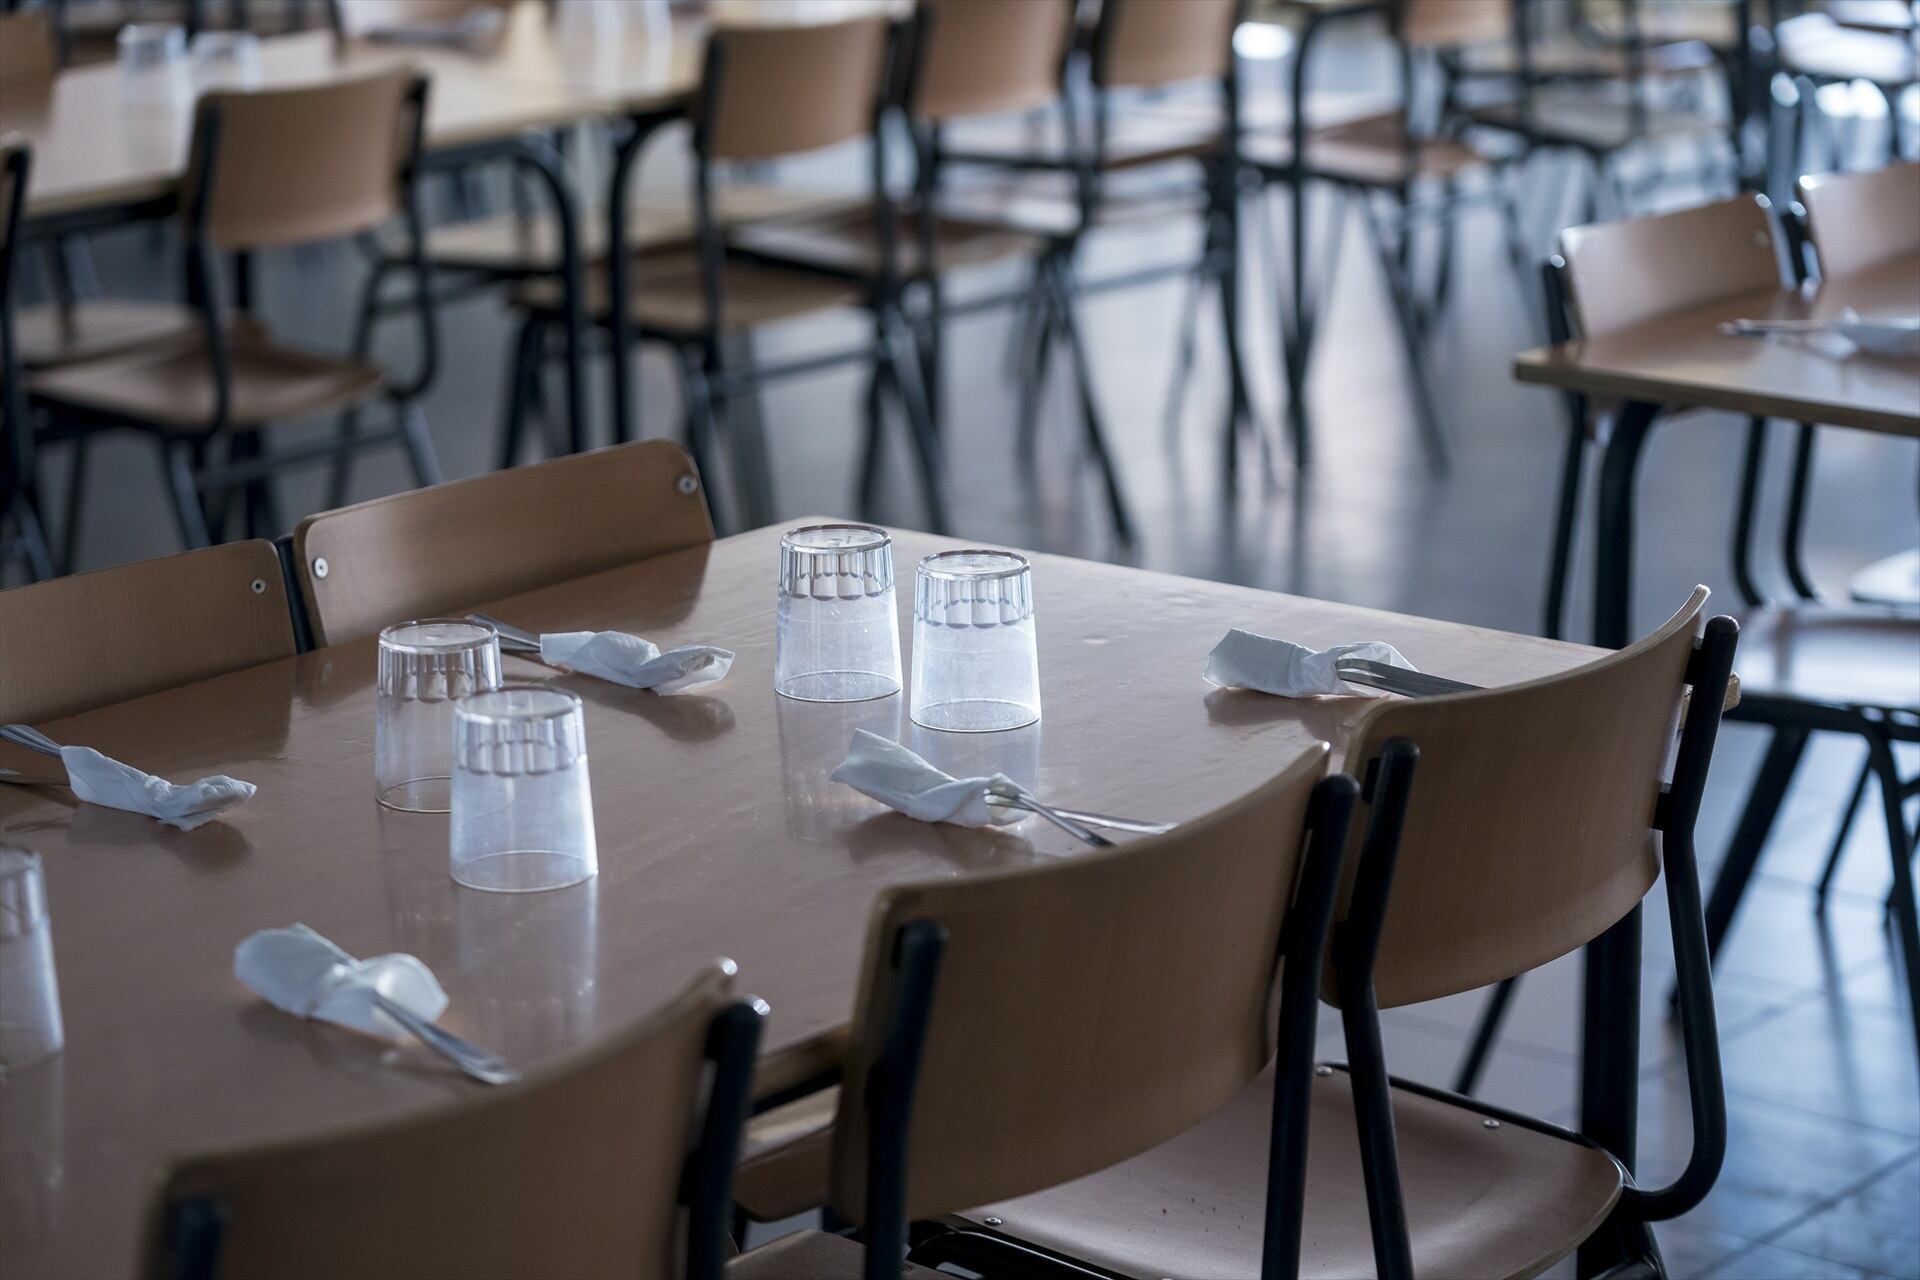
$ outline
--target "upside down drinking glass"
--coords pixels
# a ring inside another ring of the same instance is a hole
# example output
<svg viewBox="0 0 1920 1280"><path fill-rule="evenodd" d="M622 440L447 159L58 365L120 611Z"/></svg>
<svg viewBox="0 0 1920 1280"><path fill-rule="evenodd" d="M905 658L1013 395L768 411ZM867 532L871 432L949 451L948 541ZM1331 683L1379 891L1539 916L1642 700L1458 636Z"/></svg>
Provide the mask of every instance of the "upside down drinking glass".
<svg viewBox="0 0 1920 1280"><path fill-rule="evenodd" d="M962 732L986 732L1013 729L1039 721L1041 712L1031 570L1025 558L1007 551L961 550L928 556L920 562L916 578L911 714L913 722L931 729Z"/></svg>
<svg viewBox="0 0 1920 1280"><path fill-rule="evenodd" d="M379 640L375 760L377 800L386 808L414 812L448 812L451 799L453 700L501 686L501 660L497 634L492 627L460 620L432 619L397 624L382 630Z"/></svg>
<svg viewBox="0 0 1920 1280"><path fill-rule="evenodd" d="M575 885L597 874L597 851L582 701L572 693L539 685L516 684L464 698L454 706L452 808L450 850L452 878L468 887L503 892L529 892Z"/></svg>
<svg viewBox="0 0 1920 1280"><path fill-rule="evenodd" d="M804 701L839 702L858 701L896 694L901 688L901 664L890 535L875 526L830 523L791 530L781 539L776 644L776 689L779 694Z"/></svg>

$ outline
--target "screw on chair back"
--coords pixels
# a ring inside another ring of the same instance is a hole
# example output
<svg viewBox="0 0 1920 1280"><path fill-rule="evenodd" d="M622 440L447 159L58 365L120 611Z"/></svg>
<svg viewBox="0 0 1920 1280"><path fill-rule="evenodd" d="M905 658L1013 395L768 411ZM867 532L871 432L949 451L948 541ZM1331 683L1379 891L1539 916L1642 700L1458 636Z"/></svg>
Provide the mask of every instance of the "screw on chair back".
<svg viewBox="0 0 1920 1280"><path fill-rule="evenodd" d="M1417 48L1456 48L1467 45L1496 43L1510 40L1513 34L1513 0L1398 0L1394 15L1396 35L1406 45Z"/></svg>
<svg viewBox="0 0 1920 1280"><path fill-rule="evenodd" d="M643 441L398 494L306 517L293 536L302 594L317 644L334 644L371 634L394 622L455 612L538 587L712 541L714 535L696 468L683 450L667 441Z"/></svg>
<svg viewBox="0 0 1920 1280"><path fill-rule="evenodd" d="M997 874L896 887L883 892L873 911L835 1128L831 1205L841 1217L864 1224L882 1259L903 1223L1056 1185L1131 1157L1182 1131L1231 1099L1271 1061L1270 996L1281 955L1311 983L1313 942L1323 931L1354 784L1324 775L1329 748L1321 743L1255 792L1162 836ZM1299 1075L1310 1066L1313 1000L1309 990L1281 1049L1301 1051ZM923 964L927 944L936 951L937 982ZM914 1036L925 1037L915 1080Z"/></svg>
<svg viewBox="0 0 1920 1280"><path fill-rule="evenodd" d="M291 655L295 648L280 560L271 544L256 539L18 587L0 594L0 721L43 722Z"/></svg>
<svg viewBox="0 0 1920 1280"><path fill-rule="evenodd" d="M1472 990L1542 965L1590 941L1638 905L1660 874L1656 813L1708 591L1698 587L1685 606L1654 633L1625 649L1563 674L1487 691L1432 699L1382 702L1357 727L1348 758L1356 764L1373 759L1390 740L1405 738L1420 750L1419 775L1412 790L1373 976L1380 1005L1392 1007Z"/></svg>
<svg viewBox="0 0 1920 1280"><path fill-rule="evenodd" d="M1232 36L1244 8L1243 0L1104 0L1097 29L1092 70L1094 83L1103 88L1149 88L1202 79L1225 79L1232 71Z"/></svg>
<svg viewBox="0 0 1920 1280"><path fill-rule="evenodd" d="M1632 327L1659 316L1782 283L1782 265L1769 204L1762 196L1744 195L1672 213L1572 228L1562 232L1561 242L1573 312L1581 336L1594 337Z"/></svg>
<svg viewBox="0 0 1920 1280"><path fill-rule="evenodd" d="M1075 0L922 0L919 10L923 24L913 107L916 118L938 123L965 117L1030 110L1053 103L1060 94L1062 70L1075 35Z"/></svg>
<svg viewBox="0 0 1920 1280"><path fill-rule="evenodd" d="M706 88L696 113L696 146L711 160L767 159L816 150L871 136L876 112L888 72L889 36L893 20L883 13L817 24L718 26L709 37Z"/></svg>
<svg viewBox="0 0 1920 1280"><path fill-rule="evenodd" d="M336 239L376 228L403 210L418 146L420 99L413 70L397 68L371 75L291 88L208 93L198 103L193 154L185 184L187 217L212 249L237 252Z"/></svg>
<svg viewBox="0 0 1920 1280"><path fill-rule="evenodd" d="M221 1275L420 1275L687 1276L692 1280L718 1280L726 1205L697 1202L681 1242L683 1185L703 1202L724 1194L745 1103L762 1007L733 1000L731 962L718 961L673 1000L635 1026L535 1077L418 1113L341 1132L190 1158L170 1168L147 1222L146 1275L182 1278ZM711 1101L702 1100L709 1060L714 1064Z"/></svg>
<svg viewBox="0 0 1920 1280"><path fill-rule="evenodd" d="M1875 171L1802 177L1799 185L1800 201L1807 211L1809 231L1823 277L1847 275L1894 257L1920 253L1920 162L1893 163Z"/></svg>
<svg viewBox="0 0 1920 1280"><path fill-rule="evenodd" d="M59 69L59 52L55 34L44 11L37 9L19 9L0 14L0 100L44 94L50 89Z"/></svg>

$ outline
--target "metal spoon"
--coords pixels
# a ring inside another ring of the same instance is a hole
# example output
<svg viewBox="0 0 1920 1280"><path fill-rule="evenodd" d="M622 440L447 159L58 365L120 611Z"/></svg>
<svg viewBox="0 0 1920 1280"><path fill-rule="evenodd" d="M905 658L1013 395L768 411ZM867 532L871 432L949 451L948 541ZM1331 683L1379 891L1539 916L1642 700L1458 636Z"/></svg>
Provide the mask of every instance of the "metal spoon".
<svg viewBox="0 0 1920 1280"><path fill-rule="evenodd" d="M453 1064L469 1077L491 1085L512 1083L520 1080L520 1075L497 1055L437 1026L376 991L373 995L375 1005L429 1048Z"/></svg>

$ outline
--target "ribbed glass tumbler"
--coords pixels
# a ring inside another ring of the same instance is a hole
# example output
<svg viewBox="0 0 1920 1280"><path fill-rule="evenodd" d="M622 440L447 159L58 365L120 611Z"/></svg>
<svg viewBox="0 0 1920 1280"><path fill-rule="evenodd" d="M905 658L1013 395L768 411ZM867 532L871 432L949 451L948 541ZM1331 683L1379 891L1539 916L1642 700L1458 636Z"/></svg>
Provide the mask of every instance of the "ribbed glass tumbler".
<svg viewBox="0 0 1920 1280"><path fill-rule="evenodd" d="M915 723L932 729L960 732L986 732L1013 729L1039 721L1041 710L1031 572L1027 559L1008 551L962 550L927 556L917 571L910 716Z"/></svg>
<svg viewBox="0 0 1920 1280"><path fill-rule="evenodd" d="M456 882L473 888L500 892L528 892L560 888L586 881L597 873L597 849L582 701L568 692L537 685L511 685L464 699L454 708L453 747L454 766L450 839L451 875Z"/></svg>
<svg viewBox="0 0 1920 1280"><path fill-rule="evenodd" d="M884 529L866 525L830 524L798 528L782 536L780 551L775 681L778 694L803 701L850 702L889 696L901 689L901 664L891 539Z"/></svg>
<svg viewBox="0 0 1920 1280"><path fill-rule="evenodd" d="M64 1038L41 859L37 854L0 843L0 1076L34 1063L63 1048Z"/></svg>
<svg viewBox="0 0 1920 1280"><path fill-rule="evenodd" d="M501 687L499 638L492 627L460 620L431 619L397 624L382 630L379 640L375 754L376 794L380 804L394 810L443 813L450 809L453 703L455 699Z"/></svg>

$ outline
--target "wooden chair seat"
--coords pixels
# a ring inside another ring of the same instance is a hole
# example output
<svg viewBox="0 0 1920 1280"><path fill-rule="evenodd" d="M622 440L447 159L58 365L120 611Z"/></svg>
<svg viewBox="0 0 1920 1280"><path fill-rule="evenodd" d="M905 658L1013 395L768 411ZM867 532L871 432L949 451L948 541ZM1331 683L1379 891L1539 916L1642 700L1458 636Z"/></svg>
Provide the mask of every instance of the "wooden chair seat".
<svg viewBox="0 0 1920 1280"><path fill-rule="evenodd" d="M1821 81L1867 80L1882 86L1901 87L1920 79L1920 56L1904 37L1840 27L1824 14L1808 14L1778 24L1778 55L1782 68L1790 74L1808 76Z"/></svg>
<svg viewBox="0 0 1920 1280"><path fill-rule="evenodd" d="M217 382L204 342L194 341L131 351L115 356L47 371L29 380L30 393L49 405L188 431L202 430L214 421ZM233 378L228 427L249 430L275 420L335 410L366 401L383 390L384 374L376 365L344 358L310 353L278 345L258 326L242 323L228 333Z"/></svg>
<svg viewBox="0 0 1920 1280"><path fill-rule="evenodd" d="M1622 80L1632 73L1632 63L1625 49L1597 46L1575 38L1540 39L1528 52L1527 65L1532 74L1548 78ZM1643 50L1641 70L1654 75L1691 73L1713 65L1713 50L1703 42L1687 40ZM1475 46L1463 53L1461 61L1464 72L1477 77L1518 76L1521 62L1510 43Z"/></svg>
<svg viewBox="0 0 1920 1280"><path fill-rule="evenodd" d="M199 321L192 309L174 304L119 300L83 301L67 307L48 305L22 309L16 316L16 338L21 366L27 370L46 369L117 354L156 343L186 338L196 331Z"/></svg>
<svg viewBox="0 0 1920 1280"><path fill-rule="evenodd" d="M822 275L729 259L723 266L723 327L730 332L744 331L822 311L856 307L864 301L859 287ZM690 250L671 250L643 256L636 264L631 315L642 328L671 335L699 335L709 327L698 254ZM542 279L529 282L515 295L519 304L541 311L558 311L562 298L558 281ZM598 272L589 279L586 302L587 313L603 321L609 314L607 282Z"/></svg>
<svg viewBox="0 0 1920 1280"><path fill-rule="evenodd" d="M1722 126L1712 119L1692 112L1647 108L1638 130L1631 104L1616 97L1570 91L1538 95L1529 114L1519 102L1491 104L1471 109L1467 114L1475 123L1516 132L1526 132L1530 126L1534 135L1547 144L1573 146L1597 152L1612 152L1638 140L1667 138L1719 131Z"/></svg>
<svg viewBox="0 0 1920 1280"><path fill-rule="evenodd" d="M1392 187L1423 178L1446 178L1488 163L1488 158L1465 142L1444 138L1421 141L1410 148L1400 112L1384 112L1311 129L1308 139L1309 168L1314 174L1342 182ZM1243 139L1243 151L1250 163L1279 170L1291 167L1292 139L1286 131L1253 135Z"/></svg>
<svg viewBox="0 0 1920 1280"><path fill-rule="evenodd" d="M831 1087L761 1113L749 1120L734 1181L734 1202L754 1221L773 1222L822 1206L828 1198L832 1147L833 1119L839 1104L839 1090Z"/></svg>
<svg viewBox="0 0 1920 1280"><path fill-rule="evenodd" d="M1865 566L1852 577L1849 584L1849 595L1854 601L1865 604L1896 606L1910 612L1920 608L1920 550L1910 550L1889 556Z"/></svg>
<svg viewBox="0 0 1920 1280"><path fill-rule="evenodd" d="M1177 1138L1120 1165L1049 1191L969 1211L960 1221L969 1229L987 1231L1090 1263L1116 1275L1152 1280L1171 1275L1252 1276L1261 1273L1263 1206L1274 1081L1271 1068L1223 1108ZM1590 1146L1511 1122L1488 1128L1484 1112L1397 1086L1392 1101L1416 1276L1534 1276L1568 1253L1605 1219L1621 1192L1621 1170L1608 1154ZM1337 1071L1315 1079L1309 1140L1307 1192L1300 1271L1303 1276L1348 1278L1376 1274L1348 1074Z"/></svg>
<svg viewBox="0 0 1920 1280"><path fill-rule="evenodd" d="M1207 157L1219 151L1224 131L1218 109L1188 110L1172 104L1115 114L1099 166L1104 170L1117 171ZM972 156L1052 158L1065 167L1072 162L1059 116L1051 114L1033 121L1010 115L953 127L952 148Z"/></svg>
<svg viewBox="0 0 1920 1280"><path fill-rule="evenodd" d="M1920 710L1920 614L1893 606L1816 606L1760 609L1742 617L1738 666L1743 700L1783 698L1835 705Z"/></svg>
<svg viewBox="0 0 1920 1280"><path fill-rule="evenodd" d="M884 267L874 211L864 207L834 215L800 221L777 220L739 230L731 239L732 244L748 251L864 275L877 275ZM896 223L896 261L901 272L912 275L929 274L1039 254L1048 243L1045 237L998 222L939 215L934 218L932 263L922 261L920 233L916 222L904 211Z"/></svg>
<svg viewBox="0 0 1920 1280"><path fill-rule="evenodd" d="M802 1230L779 1238L729 1261L724 1272L727 1280L863 1280L866 1253L862 1244L824 1231ZM899 1273L903 1280L945 1280L944 1273L905 1262Z"/></svg>
<svg viewBox="0 0 1920 1280"><path fill-rule="evenodd" d="M1623 7L1613 7L1586 14L1582 23L1604 39L1616 42L1627 41L1636 29L1640 40L1653 46L1649 54L1671 43L1693 43L1730 53L1739 49L1741 40L1737 7L1732 4L1694 3L1668 6L1642 6L1635 24L1630 27Z"/></svg>

